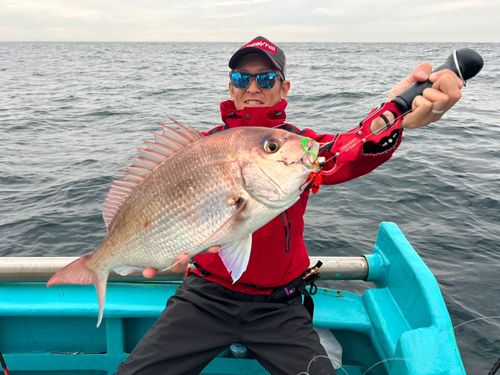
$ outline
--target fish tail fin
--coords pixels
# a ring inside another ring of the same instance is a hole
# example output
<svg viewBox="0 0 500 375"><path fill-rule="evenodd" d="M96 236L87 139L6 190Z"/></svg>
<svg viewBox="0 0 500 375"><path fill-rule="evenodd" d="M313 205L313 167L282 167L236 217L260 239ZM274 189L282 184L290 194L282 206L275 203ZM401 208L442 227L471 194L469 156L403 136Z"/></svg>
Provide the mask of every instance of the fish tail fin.
<svg viewBox="0 0 500 375"><path fill-rule="evenodd" d="M63 268L51 277L47 283L47 287L58 284L80 284L84 285L94 283L94 279L97 274L87 266L87 262L94 253L90 253L72 262Z"/></svg>
<svg viewBox="0 0 500 375"><path fill-rule="evenodd" d="M84 285L89 284L93 284L96 290L98 297L99 311L97 327L99 327L102 320L106 291L107 276L98 275L95 271L88 267L87 262L94 253L90 253L74 261L60 270L50 278L47 284L47 287L58 284L79 284Z"/></svg>
<svg viewBox="0 0 500 375"><path fill-rule="evenodd" d="M98 297L98 301L99 309L97 327L99 327L102 321L103 315L103 310L105 302L106 291L107 283L107 277L105 278L97 277L96 281L94 284Z"/></svg>

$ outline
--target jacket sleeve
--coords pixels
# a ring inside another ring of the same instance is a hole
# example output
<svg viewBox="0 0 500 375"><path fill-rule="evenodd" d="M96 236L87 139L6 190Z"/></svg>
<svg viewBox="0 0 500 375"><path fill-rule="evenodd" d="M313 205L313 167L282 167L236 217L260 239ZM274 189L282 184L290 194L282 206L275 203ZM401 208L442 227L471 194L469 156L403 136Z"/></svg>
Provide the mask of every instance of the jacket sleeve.
<svg viewBox="0 0 500 375"><path fill-rule="evenodd" d="M333 142L326 150L321 151L319 156L325 157L327 163L322 167L323 180L322 184L329 185L333 185L345 182L364 175L372 171L390 159L392 155L401 143L403 130L391 128L382 131L376 134L372 134L369 128L359 126L346 133L337 135L319 135L310 129L306 129L299 134L309 137L322 144Z"/></svg>

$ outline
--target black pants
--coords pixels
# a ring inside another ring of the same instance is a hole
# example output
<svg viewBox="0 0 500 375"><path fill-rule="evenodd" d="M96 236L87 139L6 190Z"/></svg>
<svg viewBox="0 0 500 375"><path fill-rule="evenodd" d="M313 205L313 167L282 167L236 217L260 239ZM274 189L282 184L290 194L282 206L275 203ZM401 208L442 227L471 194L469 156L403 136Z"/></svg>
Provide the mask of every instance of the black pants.
<svg viewBox="0 0 500 375"><path fill-rule="evenodd" d="M178 288L176 294L169 299L166 308L158 320L139 343L126 361L120 365L117 375L199 374L215 357L234 343L240 343L272 374L295 375L299 374L322 375L335 375L336 373L312 326L310 315L302 304L300 295L283 303L265 303L266 296L257 296L236 292L192 274L184 279L184 283Z"/></svg>

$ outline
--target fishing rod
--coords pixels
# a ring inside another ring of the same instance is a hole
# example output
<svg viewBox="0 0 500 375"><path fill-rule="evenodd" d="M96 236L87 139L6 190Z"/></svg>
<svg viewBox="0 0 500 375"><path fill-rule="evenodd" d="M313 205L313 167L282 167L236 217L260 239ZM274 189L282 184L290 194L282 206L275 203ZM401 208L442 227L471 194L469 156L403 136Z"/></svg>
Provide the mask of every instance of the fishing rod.
<svg viewBox="0 0 500 375"><path fill-rule="evenodd" d="M373 121L379 117L383 119L386 125L385 130L392 128L399 129L405 115L412 112L412 102L417 96L422 95L425 89L432 88L433 84L430 80L423 82L416 82L389 102L385 102L378 108L372 110L364 120L360 122L359 126L351 132L337 135L333 141L323 144L318 151L318 155L323 151L330 151L333 156L329 159L318 157L313 171L309 176L306 183L311 182L311 190L313 194L317 193L322 183L324 171L322 169L329 160L334 160L334 167L328 172L331 173L339 164L352 161L357 157L359 148L369 140L375 143L381 143L383 138L387 138L387 142L391 143L395 140L383 132L384 127L373 134L370 128ZM463 82L466 87L467 80L477 75L484 65L482 57L472 49L464 48L453 52L446 60L444 64L435 69L433 73L443 70L448 69L455 73ZM390 112L394 118L391 122L384 114ZM339 151L334 154L331 149L334 144ZM440 115L444 111L432 111L436 114Z"/></svg>
<svg viewBox="0 0 500 375"><path fill-rule="evenodd" d="M495 375L500 368L500 359L499 359L491 370L488 374L489 375Z"/></svg>
<svg viewBox="0 0 500 375"><path fill-rule="evenodd" d="M433 86L432 82L428 80L424 82L416 82L389 102L385 102L380 107L375 109L361 122L353 139L353 133L342 134L337 136L334 140L325 144L320 147L319 151L329 151L334 142L341 152L335 154L336 162L344 162L351 161L347 155L340 155L353 148L356 144L365 143L368 137L375 142L380 141L376 135L381 133L372 134L370 130L370 126L374 120L380 117L386 122L386 129L393 128L398 129L403 121L404 116L412 111L412 103L416 96L422 95L424 90ZM453 71L463 82L465 87L467 80L478 74L481 70L484 64L482 57L476 52L471 49L465 48L454 51L447 59L444 64L433 70L433 73L446 69ZM391 123L383 113L390 112L395 117Z"/></svg>
<svg viewBox="0 0 500 375"><path fill-rule="evenodd" d="M10 375L9 371L6 364L2 354L0 350L0 363L2 367L4 375Z"/></svg>

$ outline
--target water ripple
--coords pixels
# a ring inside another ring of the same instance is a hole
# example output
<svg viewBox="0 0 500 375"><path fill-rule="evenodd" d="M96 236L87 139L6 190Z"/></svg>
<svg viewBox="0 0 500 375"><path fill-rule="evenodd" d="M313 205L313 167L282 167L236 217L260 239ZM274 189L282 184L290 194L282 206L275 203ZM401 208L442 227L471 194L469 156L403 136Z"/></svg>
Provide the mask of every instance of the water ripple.
<svg viewBox="0 0 500 375"><path fill-rule="evenodd" d="M311 199L306 218L306 241L311 255L331 255L354 256L371 252L380 221L395 221L437 277L454 324L472 321L458 328L456 334L468 373L487 373L500 351L500 321L473 321L481 317L498 315L495 304L499 294L500 234L500 69L498 44L417 43L393 45L389 44L283 43L289 64L287 77L292 83L287 112L291 123L321 132L342 132L355 127L370 110L384 101L390 89L424 60L438 65L456 47L471 47L482 53L486 63L484 69L463 91L463 99L438 123L417 131L405 131L403 144L393 158L368 176L337 186L325 187ZM0 104L1 136L3 151L0 155L0 208L0 256L74 256L93 251L107 233L100 211L111 181L116 179L144 139L152 140L149 131L159 131L156 122L164 122L167 114L200 130L207 130L220 123L219 102L228 98L227 59L240 46L229 43L0 43ZM371 286L354 282L333 283L359 293Z"/></svg>

